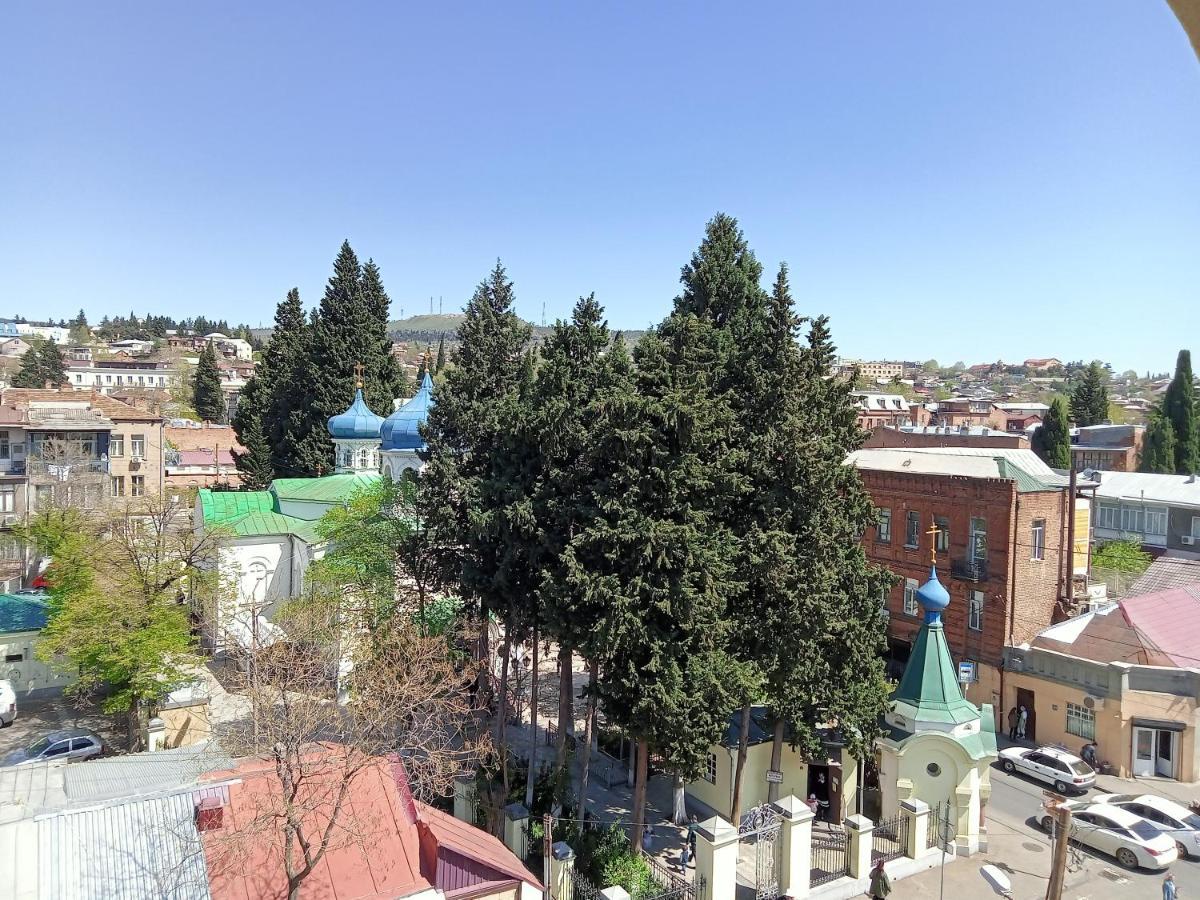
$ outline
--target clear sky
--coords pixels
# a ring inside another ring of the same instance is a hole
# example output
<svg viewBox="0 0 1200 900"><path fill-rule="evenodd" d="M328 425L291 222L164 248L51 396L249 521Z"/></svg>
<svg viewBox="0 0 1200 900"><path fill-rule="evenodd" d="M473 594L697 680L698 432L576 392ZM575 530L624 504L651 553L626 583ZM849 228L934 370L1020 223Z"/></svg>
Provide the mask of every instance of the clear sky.
<svg viewBox="0 0 1200 900"><path fill-rule="evenodd" d="M802 312L828 312L841 350L855 356L976 361L1046 356L1107 359L1119 368L1166 370L1189 339L1200 353L1200 65L1164 0L1038 0L985 4L941 0L756 3L508 3L89 2L3 4L0 21L0 314L64 317L138 311L269 323L275 303L294 284L315 304L342 238L381 265L396 316L428 310L431 295L457 310L498 256L517 283L520 313L534 321L566 314L577 295L595 290L616 327L642 327L663 317L677 291L678 274L715 210L736 215L768 272L787 260Z"/></svg>

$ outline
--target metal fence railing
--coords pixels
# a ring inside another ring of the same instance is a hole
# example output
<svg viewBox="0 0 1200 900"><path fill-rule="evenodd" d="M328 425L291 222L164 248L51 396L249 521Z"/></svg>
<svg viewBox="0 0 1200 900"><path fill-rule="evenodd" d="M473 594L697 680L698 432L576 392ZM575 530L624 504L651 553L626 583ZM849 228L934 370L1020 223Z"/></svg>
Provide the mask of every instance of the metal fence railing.
<svg viewBox="0 0 1200 900"><path fill-rule="evenodd" d="M909 818L898 812L897 814L876 824L872 836L872 862L889 861L903 856L908 838Z"/></svg>
<svg viewBox="0 0 1200 900"><path fill-rule="evenodd" d="M849 860L847 850L847 838L845 832L832 831L819 834L814 833L812 837L810 869L810 885L814 887L836 880L849 874Z"/></svg>
<svg viewBox="0 0 1200 900"><path fill-rule="evenodd" d="M649 854L642 852L642 858L648 863L652 879L658 890L653 893L643 896L638 900L695 900L695 892L693 884L675 872L667 865L657 858Z"/></svg>
<svg viewBox="0 0 1200 900"><path fill-rule="evenodd" d="M930 812L926 837L926 849L936 848L940 847L946 849L952 844L955 836L952 830L951 821L951 810L948 802L943 802L935 805Z"/></svg>

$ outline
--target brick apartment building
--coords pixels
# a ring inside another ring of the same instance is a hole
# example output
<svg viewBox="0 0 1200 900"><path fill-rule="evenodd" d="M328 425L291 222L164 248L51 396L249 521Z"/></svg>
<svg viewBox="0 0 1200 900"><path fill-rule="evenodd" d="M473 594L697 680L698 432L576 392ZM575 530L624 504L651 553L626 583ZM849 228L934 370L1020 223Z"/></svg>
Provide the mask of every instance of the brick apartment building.
<svg viewBox="0 0 1200 900"><path fill-rule="evenodd" d="M936 424L954 427L965 425L969 427L987 425L992 413L992 402L986 399L966 398L950 398L952 399L938 401L934 420Z"/></svg>
<svg viewBox="0 0 1200 900"><path fill-rule="evenodd" d="M967 427L931 426L879 426L874 428L864 445L868 448L947 447L972 447L1002 449L1030 449L1029 435L1003 432L986 426Z"/></svg>
<svg viewBox="0 0 1200 900"><path fill-rule="evenodd" d="M856 466L880 513L880 523L863 537L868 559L888 568L899 578L884 601L889 617L889 667L896 672L907 660L922 617L915 590L928 576L933 536L928 532L936 525L939 573L953 600L942 620L955 662L973 662L974 680L964 686L971 702L992 704L1001 711L1004 647L1027 641L1061 616L1059 600L1066 595L1067 562L1068 481L1044 465L1031 450L966 447L920 448L867 448L852 453L847 462Z"/></svg>
<svg viewBox="0 0 1200 900"><path fill-rule="evenodd" d="M1072 459L1075 469L1081 471L1087 469L1120 472L1133 472L1137 471L1145 430L1143 425L1121 425L1108 424L1071 429L1071 447Z"/></svg>
<svg viewBox="0 0 1200 900"><path fill-rule="evenodd" d="M922 403L907 400L903 395L866 392L853 392L852 397L856 407L858 424L867 430L883 425L899 426L912 425L926 425L932 416Z"/></svg>

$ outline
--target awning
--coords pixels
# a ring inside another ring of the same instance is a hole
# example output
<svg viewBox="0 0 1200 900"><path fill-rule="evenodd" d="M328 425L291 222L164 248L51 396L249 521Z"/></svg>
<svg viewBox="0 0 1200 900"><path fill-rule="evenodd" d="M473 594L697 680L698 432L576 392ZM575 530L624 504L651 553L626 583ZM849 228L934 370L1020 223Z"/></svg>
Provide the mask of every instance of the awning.
<svg viewBox="0 0 1200 900"><path fill-rule="evenodd" d="M1163 720L1134 717L1131 720L1131 724L1135 726L1177 732L1181 732L1185 731L1186 727L1185 723Z"/></svg>

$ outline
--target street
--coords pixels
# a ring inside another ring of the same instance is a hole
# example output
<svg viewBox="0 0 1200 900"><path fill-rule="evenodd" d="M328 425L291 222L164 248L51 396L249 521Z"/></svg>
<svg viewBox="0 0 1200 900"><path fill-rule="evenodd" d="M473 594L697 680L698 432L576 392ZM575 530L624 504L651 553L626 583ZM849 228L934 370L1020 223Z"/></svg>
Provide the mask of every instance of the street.
<svg viewBox="0 0 1200 900"><path fill-rule="evenodd" d="M946 868L944 896L956 898L998 896L980 869L989 864L1001 870L1010 879L1015 900L1033 900L1044 897L1051 863L1051 839L1035 822L1042 805L1044 785L1021 775L1007 775L995 765L991 773L992 794L987 809L989 852L956 861ZM1083 847L1071 860L1082 864L1069 872L1062 897L1072 900L1104 900L1108 898L1161 897L1161 884L1165 873L1123 870L1114 860ZM898 900L939 897L939 872L932 870L896 883L891 897ZM1181 860L1171 866L1181 897L1200 898L1200 862ZM1115 790L1166 795L1154 782L1134 784L1106 777L1089 794L1109 793Z"/></svg>

